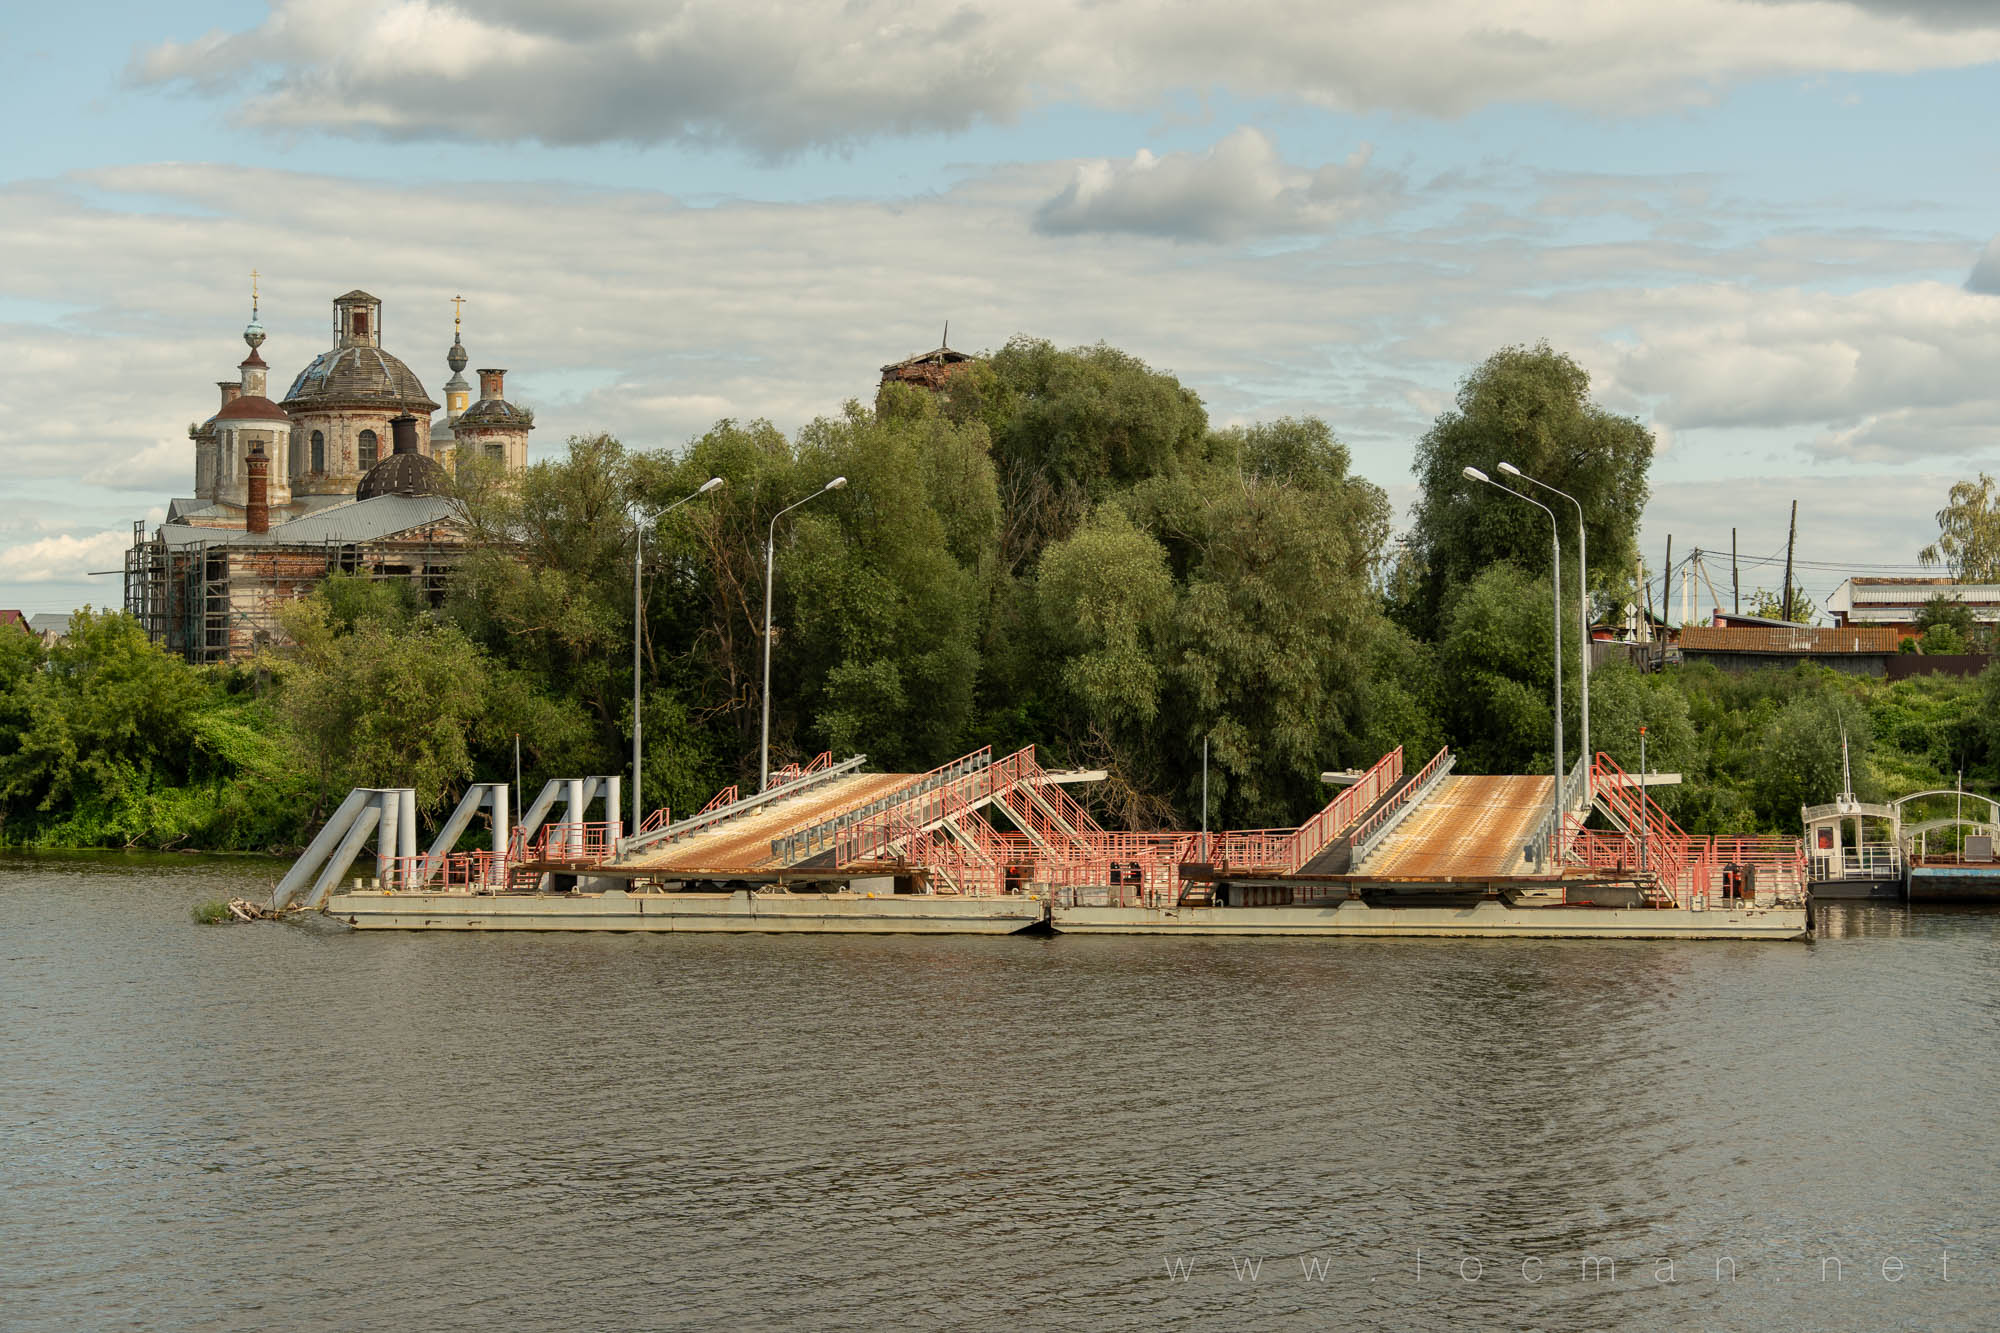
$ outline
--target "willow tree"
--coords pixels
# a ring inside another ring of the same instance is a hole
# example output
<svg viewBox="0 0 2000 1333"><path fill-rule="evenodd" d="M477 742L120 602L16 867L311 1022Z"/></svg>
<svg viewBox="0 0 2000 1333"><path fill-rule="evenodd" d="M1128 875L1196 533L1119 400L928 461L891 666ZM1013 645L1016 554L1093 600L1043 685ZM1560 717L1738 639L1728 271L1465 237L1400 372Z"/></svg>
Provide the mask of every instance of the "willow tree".
<svg viewBox="0 0 2000 1333"><path fill-rule="evenodd" d="M1317 774L1326 767L1374 759L1368 691L1383 623L1371 580L1387 529L1388 504L1379 489L1350 474L1348 453L1322 422L1288 420L1216 435L1205 441L1202 461L1151 479L1098 510L1082 530L1044 553L1036 593L1054 687L1069 707L1056 711L1057 739L1113 773L1122 816L1137 819L1160 801L1177 808L1181 820L1199 817L1202 742L1209 742L1213 810L1220 823L1283 823L1306 814L1325 797Z"/></svg>
<svg viewBox="0 0 2000 1333"><path fill-rule="evenodd" d="M1919 561L1928 566L1944 565L1958 581L1977 583L2000 581L2000 487L1992 476L1981 472L1976 481L1961 481L1951 486L1946 505L1935 514L1940 531L1937 539L1919 552Z"/></svg>

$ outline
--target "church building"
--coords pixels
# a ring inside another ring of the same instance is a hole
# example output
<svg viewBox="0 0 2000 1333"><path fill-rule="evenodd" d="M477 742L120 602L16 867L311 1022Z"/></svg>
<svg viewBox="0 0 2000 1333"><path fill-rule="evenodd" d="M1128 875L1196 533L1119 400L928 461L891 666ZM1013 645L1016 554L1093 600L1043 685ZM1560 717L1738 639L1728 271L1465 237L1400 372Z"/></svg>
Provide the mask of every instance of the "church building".
<svg viewBox="0 0 2000 1333"><path fill-rule="evenodd" d="M276 610L337 570L412 581L428 602L442 597L445 575L464 550L464 516L452 494L454 475L472 461L514 475L525 469L533 413L503 398L505 370L481 369L478 402L461 373L468 360L456 314L443 416L414 371L385 348L381 300L357 288L333 301L333 346L305 364L280 402L271 401L256 294L237 379L219 382L219 409L188 431L194 446L194 495L171 500L166 520L149 536L139 524L125 563L125 604L155 640L197 662L234 660L281 639Z"/></svg>

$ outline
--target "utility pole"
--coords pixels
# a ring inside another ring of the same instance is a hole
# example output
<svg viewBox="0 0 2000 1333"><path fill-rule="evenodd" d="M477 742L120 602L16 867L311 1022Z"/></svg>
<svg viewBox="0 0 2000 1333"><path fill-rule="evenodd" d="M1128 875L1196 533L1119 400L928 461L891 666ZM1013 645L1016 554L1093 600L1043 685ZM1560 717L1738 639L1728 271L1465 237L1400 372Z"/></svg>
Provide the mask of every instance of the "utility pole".
<svg viewBox="0 0 2000 1333"><path fill-rule="evenodd" d="M1642 556L1638 552L1635 542L1635 589L1643 589L1644 601L1644 619L1638 641L1650 643L1652 639L1653 603L1649 579L1644 573Z"/></svg>
<svg viewBox="0 0 2000 1333"><path fill-rule="evenodd" d="M1661 602L1663 619L1670 617L1673 611L1672 600L1672 583L1673 562L1671 557L1672 537L1668 534L1666 542L1665 564L1663 568L1663 576Z"/></svg>
<svg viewBox="0 0 2000 1333"><path fill-rule="evenodd" d="M1793 560L1796 530L1797 499L1792 502L1790 524L1788 534L1783 601L1783 619L1789 622L1793 620Z"/></svg>
<svg viewBox="0 0 2000 1333"><path fill-rule="evenodd" d="M1649 867L1649 844L1650 822L1646 808L1647 792L1647 727L1642 725L1639 730L1640 756L1640 781L1639 796L1641 813L1639 857L1641 874L1645 874Z"/></svg>
<svg viewBox="0 0 2000 1333"><path fill-rule="evenodd" d="M1209 811L1209 738L1204 735L1202 758L1202 811L1201 815L1202 857L1205 862L1209 859L1208 823Z"/></svg>
<svg viewBox="0 0 2000 1333"><path fill-rule="evenodd" d="M1737 530L1732 526L1732 590L1733 612L1740 615L1740 577L1738 565L1737 538Z"/></svg>

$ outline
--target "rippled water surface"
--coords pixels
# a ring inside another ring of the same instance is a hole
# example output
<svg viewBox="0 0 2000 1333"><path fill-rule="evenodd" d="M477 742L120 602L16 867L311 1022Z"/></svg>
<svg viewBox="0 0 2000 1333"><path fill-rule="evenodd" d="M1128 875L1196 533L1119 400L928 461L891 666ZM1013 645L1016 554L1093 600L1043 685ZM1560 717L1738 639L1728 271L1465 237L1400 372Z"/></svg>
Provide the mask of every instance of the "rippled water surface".
<svg viewBox="0 0 2000 1333"><path fill-rule="evenodd" d="M1988 1328L1999 1325L2000 914L1838 908L1812 945L1706 943L993 939L355 934L288 924L197 928L190 906L231 892L260 897L275 875L268 865L180 859L0 859L0 1322L7 1329L1163 1328Z"/></svg>

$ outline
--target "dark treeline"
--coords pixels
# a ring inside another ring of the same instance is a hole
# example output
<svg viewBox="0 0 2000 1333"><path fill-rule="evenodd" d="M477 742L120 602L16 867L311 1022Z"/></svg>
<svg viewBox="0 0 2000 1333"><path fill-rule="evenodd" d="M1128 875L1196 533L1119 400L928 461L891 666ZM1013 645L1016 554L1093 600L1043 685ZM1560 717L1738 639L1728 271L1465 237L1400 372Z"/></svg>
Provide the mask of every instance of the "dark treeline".
<svg viewBox="0 0 2000 1333"><path fill-rule="evenodd" d="M1551 761L1548 704L1555 667L1548 518L1460 472L1508 461L1580 499L1588 524L1593 586L1575 586L1572 508L1550 497L1563 521L1570 758L1577 747L1578 596L1607 611L1629 600L1653 440L1640 423L1598 409L1576 363L1546 347L1504 349L1476 368L1413 452L1419 494L1408 539L1391 546L1389 503L1323 421L1307 417L1218 430L1193 391L1123 352L1018 339L933 392L898 385L787 437L767 423L723 421L679 451L632 451L606 436L580 438L509 486L468 477L461 496L475 545L439 609L419 607L401 586L336 577L285 614L293 646L246 667L196 670L164 656L123 615L80 616L70 640L47 651L23 633L0 637L0 839L49 845L289 847L352 785L412 785L433 809L476 778L511 778L518 734L525 778L625 771L630 759L635 524L646 523L641 638L647 805L691 811L722 785L757 780L766 530L779 509L816 496L778 522L773 609L772 762L863 751L878 769L921 771L978 746L1040 746L1045 764L1107 769L1092 797L1112 825L1151 827L1198 823L1202 741L1210 743L1211 821L1235 827L1291 825L1324 801L1321 770L1368 763L1399 744L1418 762L1448 741L1467 771L1545 772ZM2000 772L1995 680L1865 683L1810 670L1730 679L1702 669L1645 678L1621 668L1593 675L1594 742L1634 767L1638 725L1649 726L1651 763L1687 775L1668 802L1695 829L1795 829L1798 805L1837 788L1841 730L1855 748L1860 785L1906 789ZM714 476L726 485L662 514Z"/></svg>

